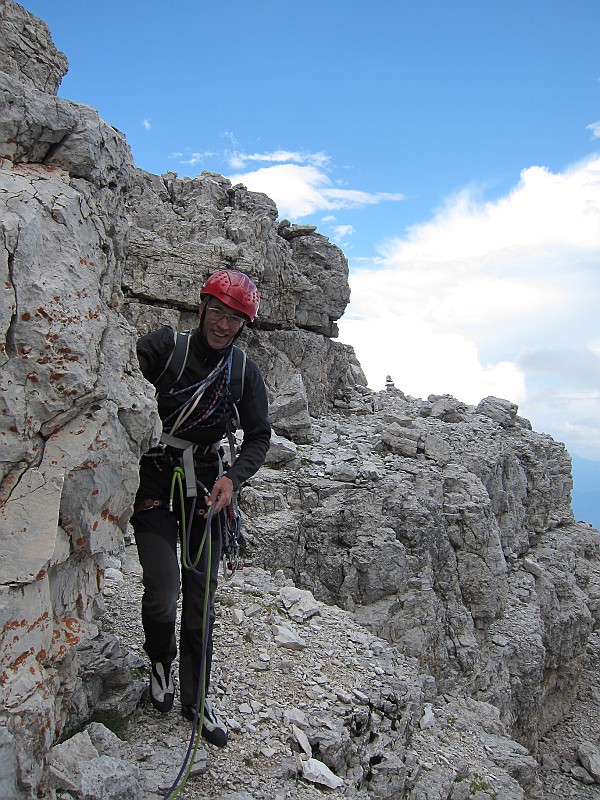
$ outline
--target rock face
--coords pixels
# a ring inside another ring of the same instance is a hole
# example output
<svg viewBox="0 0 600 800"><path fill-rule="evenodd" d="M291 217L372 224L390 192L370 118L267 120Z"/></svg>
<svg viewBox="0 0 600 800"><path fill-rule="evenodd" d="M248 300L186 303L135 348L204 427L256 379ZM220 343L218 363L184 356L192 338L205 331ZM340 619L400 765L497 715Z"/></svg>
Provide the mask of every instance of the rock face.
<svg viewBox="0 0 600 800"><path fill-rule="evenodd" d="M126 713L139 701L143 688L131 675L138 662L102 627L104 574L120 549L137 483L137 462L159 433L152 390L141 376L135 356L136 335L164 323L180 329L195 326L198 286L213 269L230 266L251 272L263 297L258 322L246 333L245 348L260 365L268 385L275 436L267 466L240 493L253 558L268 570L278 568L321 602L337 604L432 675L443 694L495 707L507 732L534 753L539 737L564 716L576 687L587 639L599 621L600 573L597 533L584 524L575 524L570 509L570 460L562 445L532 431L511 403L488 397L473 409L449 397L409 398L393 387L377 396L370 391L352 349L332 339L348 300L347 263L341 251L311 227L279 222L273 201L207 172L193 180L151 175L135 168L125 138L88 107L55 97L68 62L53 46L46 26L10 0L0 0L0 217L4 278L0 301L0 483L1 597L0 784L5 797L56 797L56 787L69 792L69 774L50 784L60 751L50 750L77 728L115 707ZM418 731L409 725L400 748L378 770L408 769L410 738ZM104 752L97 741L81 733L78 744L91 755Z"/></svg>
<svg viewBox="0 0 600 800"><path fill-rule="evenodd" d="M277 208L267 196L250 192L241 186L233 187L224 177L206 172L194 179L179 179L172 173L159 177L137 170L133 177L127 199L131 227L123 284L126 295L125 315L142 332L166 323L180 329L195 326L199 287L208 274L218 268L237 268L249 272L260 287L261 297L258 324L246 333L246 347L260 366L271 393L271 415L279 430L297 441L311 440L311 416L319 416L344 390L367 381L351 349L329 338L337 334L336 320L343 314L349 298L347 262L341 251L324 237L309 230L290 237L292 227L277 226Z"/></svg>
<svg viewBox="0 0 600 800"><path fill-rule="evenodd" d="M2 71L0 75L0 180L2 291L0 298L1 341L0 346L0 525L2 545L0 592L2 635L0 650L2 684L0 704L9 738L4 745L17 769L6 779L28 797L44 784L46 752L68 725L74 708L90 707L84 685L85 660L78 648L98 637L104 555L118 547L137 482L135 463L157 429L152 394L141 378L135 356L135 333L117 310L127 233L122 194L134 167L124 137L101 120L93 110L53 96L67 62L52 46L46 28L15 4L1 3Z"/></svg>
<svg viewBox="0 0 600 800"><path fill-rule="evenodd" d="M298 586L310 590L320 599L353 611L357 620L419 660L423 670L434 675L442 692L464 694L495 705L515 738L534 750L538 739L564 715L582 667L587 637L598 624L600 609L598 534L590 526L574 523L570 507L570 460L563 446L535 432L514 412L498 414L507 404L489 397L473 410L446 396L417 400L393 391L365 397L363 416L340 410L314 422L314 443L298 446L287 462L265 467L242 493L253 557L265 568L284 568Z"/></svg>

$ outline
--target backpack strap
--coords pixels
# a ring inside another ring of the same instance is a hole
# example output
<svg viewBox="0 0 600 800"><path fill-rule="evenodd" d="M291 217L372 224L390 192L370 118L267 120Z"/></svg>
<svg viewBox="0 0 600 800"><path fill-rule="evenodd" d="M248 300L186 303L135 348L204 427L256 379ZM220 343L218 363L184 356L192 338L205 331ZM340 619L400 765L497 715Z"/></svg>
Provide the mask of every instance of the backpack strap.
<svg viewBox="0 0 600 800"><path fill-rule="evenodd" d="M174 332L174 346L164 367L154 384L158 392L172 390L181 377L185 368L189 351L190 341L190 331ZM230 379L230 390L235 407L240 402L243 394L247 356L244 350L233 345L232 361Z"/></svg>
<svg viewBox="0 0 600 800"><path fill-rule="evenodd" d="M234 430L240 426L240 421L238 409L238 405L243 395L247 357L245 351L234 345L233 348L229 387L233 403L233 415L230 426L228 424L227 435L229 447L229 460L231 466L236 460L236 452Z"/></svg>
<svg viewBox="0 0 600 800"><path fill-rule="evenodd" d="M233 401L236 406L241 400L243 393L247 358L244 350L234 345L233 348L230 381L230 390Z"/></svg>
<svg viewBox="0 0 600 800"><path fill-rule="evenodd" d="M189 331L180 332L174 331L174 345L170 355L162 371L159 375L154 384L158 393L165 391L168 392L172 391L183 373L186 363L188 355L191 337Z"/></svg>

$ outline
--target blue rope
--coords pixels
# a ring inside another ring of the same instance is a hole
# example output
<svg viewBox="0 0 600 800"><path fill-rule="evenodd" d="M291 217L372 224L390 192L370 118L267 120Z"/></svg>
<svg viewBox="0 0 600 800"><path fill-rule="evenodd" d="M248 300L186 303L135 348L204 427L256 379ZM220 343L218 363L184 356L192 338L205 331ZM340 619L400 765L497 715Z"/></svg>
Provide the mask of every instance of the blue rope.
<svg viewBox="0 0 600 800"><path fill-rule="evenodd" d="M231 375L231 369L233 350L230 350L228 356L218 368L213 371L209 376L194 384L172 393L175 397L193 391L193 394L164 419L163 426L167 430L171 422L189 406L193 404L197 397L205 393L208 388L214 386L213 396L208 403L204 404L186 424L180 428L180 431L189 430L194 427L200 427L222 407L231 396L229 388Z"/></svg>

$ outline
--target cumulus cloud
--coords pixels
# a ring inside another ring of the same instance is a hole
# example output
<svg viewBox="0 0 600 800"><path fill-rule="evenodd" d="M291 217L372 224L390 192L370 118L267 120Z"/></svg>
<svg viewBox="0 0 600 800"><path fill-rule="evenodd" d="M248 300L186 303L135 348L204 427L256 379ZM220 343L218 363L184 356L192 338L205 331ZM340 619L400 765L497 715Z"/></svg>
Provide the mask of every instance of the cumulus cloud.
<svg viewBox="0 0 600 800"><path fill-rule="evenodd" d="M600 204L597 189L600 182L600 158L593 158L556 175L543 167L532 167L522 171L518 185L505 197L493 202L479 203L468 190L450 199L431 221L411 228L408 237L393 239L386 245L384 255L387 260L412 261L417 257L430 263L446 263L450 260L465 259L486 269L493 261L508 267L521 260L525 250L530 250L541 264L549 248L563 247L597 248L600 233L597 226Z"/></svg>
<svg viewBox="0 0 600 800"><path fill-rule="evenodd" d="M146 118L147 119L143 119L142 123L142 127L143 127L147 130L151 129L152 125L150 120Z"/></svg>
<svg viewBox="0 0 600 800"><path fill-rule="evenodd" d="M214 157L224 158L234 173L226 175L234 185L240 183L252 191L265 193L276 202L280 216L288 217L294 221L316 213L359 208L387 201L396 201L404 199L401 193L371 192L342 186L340 181L335 182L329 177L330 157L322 151L312 152L280 149L271 151L246 153L238 149L238 144L233 133L225 131L224 135L236 148L220 154L209 151L193 151L189 149L172 153L169 157L186 166L197 166ZM328 213L323 218L324 222L335 222L335 215ZM337 236L348 235L353 231L348 225L343 235L338 231ZM251 165L255 168L247 169Z"/></svg>
<svg viewBox="0 0 600 800"><path fill-rule="evenodd" d="M370 268L350 269L352 301L340 327L340 339L353 345L373 388L382 388L387 374L407 393L420 396L447 391L472 404L491 393L520 403L522 412L549 433L569 436L581 455L583 441L575 433L600 424L600 341L596 330L600 292L600 157L594 157L556 174L539 166L524 170L517 185L505 196L493 202L480 202L472 192L464 191L449 199L431 219L381 244Z"/></svg>
<svg viewBox="0 0 600 800"><path fill-rule="evenodd" d="M233 184L242 183L250 190L265 193L275 201L280 215L294 220L319 212L358 208L379 203L383 201L396 201L404 198L401 194L383 193L372 193L354 189L343 189L335 187L327 174L318 164L278 163L272 166L263 167L256 170L227 176Z"/></svg>
<svg viewBox="0 0 600 800"><path fill-rule="evenodd" d="M476 344L460 334L447 331L442 335L416 315L408 316L392 313L383 299L382 305L370 308L369 318L346 316L340 322L340 340L353 346L371 387L377 390L384 388L386 375L390 375L398 388L415 397L427 397L431 394L451 394L468 403L475 404L483 397L492 395L511 398L515 402L521 402L525 396L525 378L518 366L508 361L482 365ZM351 276L352 297L357 294L357 285Z"/></svg>
<svg viewBox="0 0 600 800"><path fill-rule="evenodd" d="M561 379L570 386L589 387L594 391L600 388L600 356L589 349L560 348L556 349L543 348L526 352L520 356L519 361L523 368L532 373L551 375Z"/></svg>

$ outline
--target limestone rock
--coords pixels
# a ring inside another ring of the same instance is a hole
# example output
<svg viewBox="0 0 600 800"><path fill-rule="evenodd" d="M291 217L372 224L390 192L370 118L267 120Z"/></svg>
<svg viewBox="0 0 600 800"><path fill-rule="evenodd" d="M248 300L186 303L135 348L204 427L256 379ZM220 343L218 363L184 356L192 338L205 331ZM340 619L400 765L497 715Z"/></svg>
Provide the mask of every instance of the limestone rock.
<svg viewBox="0 0 600 800"><path fill-rule="evenodd" d="M291 650L301 650L307 645L302 638L288 627L281 625L274 625L273 630L276 644L280 647Z"/></svg>
<svg viewBox="0 0 600 800"><path fill-rule="evenodd" d="M301 762L302 777L310 782L320 784L332 789L341 788L344 784L344 780L333 774L331 770L324 764L315 758L310 758Z"/></svg>
<svg viewBox="0 0 600 800"><path fill-rule="evenodd" d="M101 755L92 743L88 730L74 736L63 744L56 745L51 752L50 771L55 788L68 791L86 800L142 800L142 791L139 780L139 769L126 760L108 755Z"/></svg>
<svg viewBox="0 0 600 800"><path fill-rule="evenodd" d="M17 772L17 763L14 738L10 732L6 727L2 726L0 729L0 797L10 798L16 796Z"/></svg>
<svg viewBox="0 0 600 800"><path fill-rule="evenodd" d="M600 783L600 752L597 746L587 740L579 744L578 749L578 756L582 765L591 776L596 783Z"/></svg>
<svg viewBox="0 0 600 800"><path fill-rule="evenodd" d="M266 463L272 466L286 464L295 460L297 456L297 446L287 438L280 436L276 434L272 434L271 438L270 447L267 456Z"/></svg>
<svg viewBox="0 0 600 800"><path fill-rule="evenodd" d="M292 733L295 740L299 745L302 750L309 758L312 757L312 749L308 738L303 730L297 726L292 725Z"/></svg>
<svg viewBox="0 0 600 800"><path fill-rule="evenodd" d="M0 40L2 44L0 51L0 71L12 76L19 82L45 93L56 94L61 81L68 69L67 57L57 50L53 42L47 25L16 4L11 7L3 0L0 4Z"/></svg>
<svg viewBox="0 0 600 800"><path fill-rule="evenodd" d="M517 405L506 400L494 397L485 397L476 407L474 412L487 416L504 427L514 427L518 409Z"/></svg>
<svg viewBox="0 0 600 800"><path fill-rule="evenodd" d="M478 697L495 703L521 742L532 745L559 719L582 667L585 644L598 616L600 566L597 537L585 527L574 523L570 507L570 461L564 447L522 425L510 426L445 398L432 416L432 400L421 401L385 391L377 399L377 411L368 416L331 415L313 421L314 442L298 445L299 468L264 468L253 482L252 494L243 495L252 509L261 509L260 522L255 525L252 512L248 521L255 563L288 571L297 586L310 591L319 602L336 603L354 612L358 620L420 660L423 669L434 674L442 690L463 680ZM432 435L442 444L447 459L430 459L425 452L405 454L377 448L383 433L392 426L395 432L412 432L413 442ZM350 464L359 478L352 484L335 481L327 463ZM283 484L287 489L270 509L258 499L273 496ZM550 652L554 659L552 688L545 682Z"/></svg>
<svg viewBox="0 0 600 800"><path fill-rule="evenodd" d="M320 613L320 607L310 592L305 590L300 590L295 587L282 587L279 593L285 607L291 619L297 622L303 622Z"/></svg>

